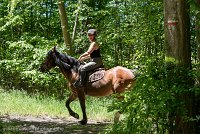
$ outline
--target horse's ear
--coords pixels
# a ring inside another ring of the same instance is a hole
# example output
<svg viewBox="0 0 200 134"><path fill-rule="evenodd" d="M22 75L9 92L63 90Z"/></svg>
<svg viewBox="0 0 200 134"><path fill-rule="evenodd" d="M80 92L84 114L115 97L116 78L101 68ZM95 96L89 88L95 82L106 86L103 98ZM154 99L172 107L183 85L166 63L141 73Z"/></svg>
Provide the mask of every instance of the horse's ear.
<svg viewBox="0 0 200 134"><path fill-rule="evenodd" d="M54 52L57 52L56 46L54 46L55 47L51 50Z"/></svg>

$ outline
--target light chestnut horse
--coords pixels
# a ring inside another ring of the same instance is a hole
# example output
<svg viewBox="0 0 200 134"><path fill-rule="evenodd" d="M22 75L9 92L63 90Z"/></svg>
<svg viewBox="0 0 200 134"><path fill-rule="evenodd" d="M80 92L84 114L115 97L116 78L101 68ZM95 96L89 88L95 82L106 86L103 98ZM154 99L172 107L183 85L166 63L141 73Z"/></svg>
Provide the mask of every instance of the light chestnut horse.
<svg viewBox="0 0 200 134"><path fill-rule="evenodd" d="M131 89L135 81L135 76L131 70L124 67L118 66L105 71L105 73L104 77L100 80L96 81L92 83L86 83L84 87L84 89L79 89L74 87L73 84L78 78L79 76L78 70L81 64L78 60L68 55L64 54L58 52L55 47L53 49L49 51L44 62L41 64L40 71L43 72L47 72L52 68L56 67L57 66L59 67L62 73L68 81L71 92L71 94L67 100L66 102L66 106L68 110L70 115L78 119L79 119L79 115L73 111L70 107L70 103L76 99L78 97L81 107L83 115L83 119L79 122L83 125L87 124L87 119L85 101L85 97L86 95L93 96L106 96L110 95L114 93L121 93L127 90ZM118 115L119 118L119 112L117 115Z"/></svg>

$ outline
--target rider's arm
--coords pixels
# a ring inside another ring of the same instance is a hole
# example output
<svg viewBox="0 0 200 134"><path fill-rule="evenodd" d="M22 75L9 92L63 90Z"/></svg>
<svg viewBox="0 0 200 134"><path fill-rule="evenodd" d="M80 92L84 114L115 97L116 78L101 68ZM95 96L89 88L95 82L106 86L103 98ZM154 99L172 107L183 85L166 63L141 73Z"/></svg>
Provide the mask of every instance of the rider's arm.
<svg viewBox="0 0 200 134"><path fill-rule="evenodd" d="M94 42L92 42L88 50L86 51L88 52L83 53L79 58L78 60L82 61L89 58L91 53L95 50L97 50L99 46L97 46L99 45Z"/></svg>
<svg viewBox="0 0 200 134"><path fill-rule="evenodd" d="M78 60L81 61L83 61L90 58L90 55L87 55L83 56L82 57L80 56Z"/></svg>

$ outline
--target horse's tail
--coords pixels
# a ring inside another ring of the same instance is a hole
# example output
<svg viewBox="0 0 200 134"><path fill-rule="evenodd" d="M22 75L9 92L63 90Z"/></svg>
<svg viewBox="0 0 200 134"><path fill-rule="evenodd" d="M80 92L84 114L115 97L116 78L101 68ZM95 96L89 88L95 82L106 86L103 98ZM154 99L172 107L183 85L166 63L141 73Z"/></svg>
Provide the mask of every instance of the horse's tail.
<svg viewBox="0 0 200 134"><path fill-rule="evenodd" d="M136 68L135 68L130 71L134 74L135 77L138 77L142 75L140 71L139 72L140 67Z"/></svg>

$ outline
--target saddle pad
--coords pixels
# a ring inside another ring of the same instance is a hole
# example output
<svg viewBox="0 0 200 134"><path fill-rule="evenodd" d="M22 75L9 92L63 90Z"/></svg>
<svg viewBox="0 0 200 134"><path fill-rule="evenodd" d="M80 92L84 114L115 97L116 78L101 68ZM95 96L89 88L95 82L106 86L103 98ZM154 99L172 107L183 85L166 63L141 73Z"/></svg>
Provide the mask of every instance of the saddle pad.
<svg viewBox="0 0 200 134"><path fill-rule="evenodd" d="M88 81L86 82L94 82L99 80L103 78L105 74L105 70L100 70L93 72L89 73Z"/></svg>

